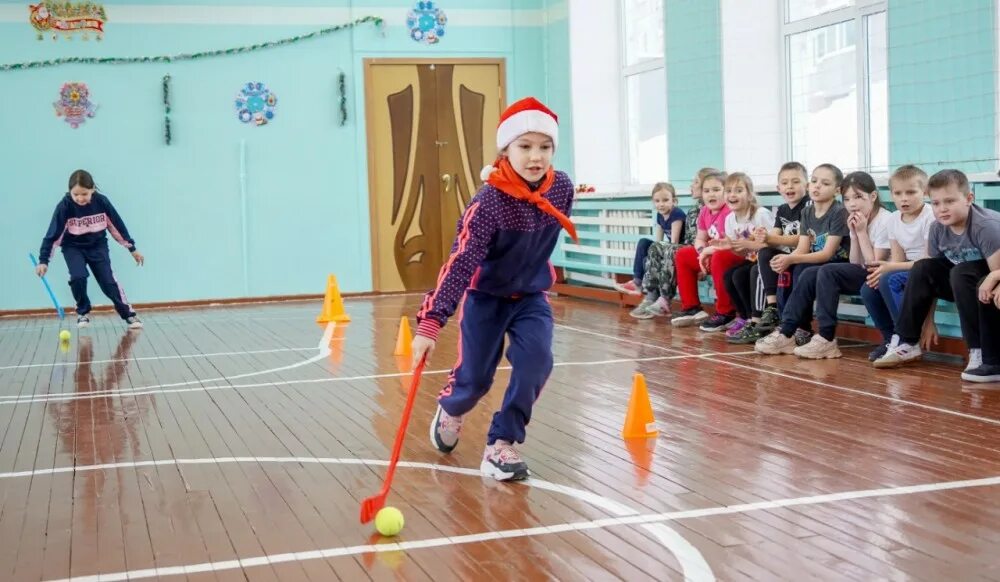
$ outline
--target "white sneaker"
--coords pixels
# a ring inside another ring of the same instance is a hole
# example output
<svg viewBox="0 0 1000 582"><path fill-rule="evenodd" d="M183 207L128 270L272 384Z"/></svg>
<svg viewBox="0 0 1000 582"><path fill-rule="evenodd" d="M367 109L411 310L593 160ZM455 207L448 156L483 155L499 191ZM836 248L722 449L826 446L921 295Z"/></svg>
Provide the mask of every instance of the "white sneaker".
<svg viewBox="0 0 1000 582"><path fill-rule="evenodd" d="M758 340L755 344L755 350L759 353L771 355L790 354L795 353L796 345L794 338L784 336L780 331L780 329L776 329L770 334Z"/></svg>
<svg viewBox="0 0 1000 582"><path fill-rule="evenodd" d="M526 464L512 444L505 441L497 440L494 445L486 445L480 469L483 476L491 477L499 481L524 480L531 476Z"/></svg>
<svg viewBox="0 0 1000 582"><path fill-rule="evenodd" d="M829 359L842 357L836 339L829 341L824 338L819 334L815 334L807 344L795 348L793 353L797 356L807 359Z"/></svg>
<svg viewBox="0 0 1000 582"><path fill-rule="evenodd" d="M886 354L874 362L873 366L877 368L890 368L895 367L920 359L922 355L920 347L905 343L901 343L898 335L893 335L892 340L888 347Z"/></svg>
<svg viewBox="0 0 1000 582"><path fill-rule="evenodd" d="M983 365L982 354L982 349L970 349L968 363L964 371L967 372L974 369L978 368Z"/></svg>

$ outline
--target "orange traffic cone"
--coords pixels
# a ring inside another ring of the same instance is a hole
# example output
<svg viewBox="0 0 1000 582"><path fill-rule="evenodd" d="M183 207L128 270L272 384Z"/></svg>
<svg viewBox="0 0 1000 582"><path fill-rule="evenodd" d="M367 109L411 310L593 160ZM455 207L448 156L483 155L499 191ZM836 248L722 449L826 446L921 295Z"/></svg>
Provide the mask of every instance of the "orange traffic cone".
<svg viewBox="0 0 1000 582"><path fill-rule="evenodd" d="M407 316L403 316L401 320L394 352L394 356L411 356L411 344L413 340Z"/></svg>
<svg viewBox="0 0 1000 582"><path fill-rule="evenodd" d="M317 323L323 323L336 322L341 323L350 321L350 317L345 312L343 302L336 279L335 275L329 275L323 306L321 313L317 319Z"/></svg>
<svg viewBox="0 0 1000 582"><path fill-rule="evenodd" d="M655 422L644 376L637 372L633 379L633 387L621 436L626 439L639 438L650 438L658 436L658 432L655 428Z"/></svg>

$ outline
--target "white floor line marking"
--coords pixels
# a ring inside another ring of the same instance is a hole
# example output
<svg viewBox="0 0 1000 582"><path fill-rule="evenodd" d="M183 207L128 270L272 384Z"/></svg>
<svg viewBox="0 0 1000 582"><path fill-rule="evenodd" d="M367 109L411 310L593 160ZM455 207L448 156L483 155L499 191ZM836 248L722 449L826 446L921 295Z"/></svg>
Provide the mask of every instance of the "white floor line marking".
<svg viewBox="0 0 1000 582"><path fill-rule="evenodd" d="M105 582L248 568L257 566L385 551L396 551L494 540L502 538L524 537L590 529L597 526L583 527L577 524L560 525L500 531L391 544L365 545L264 556L207 563L183 565L67 578L57 582ZM135 468L156 466L243 463L278 463L388 466L385 460L302 457L227 457L223 458L175 459L115 463L87 466L67 467L10 473L0 473L0 479L126 468ZM685 580L696 582L714 582L715 578L710 566L698 550L680 535L663 523L649 523L641 526L655 536L679 562ZM622 517L641 517L637 511L609 498L587 491L532 478L522 484L571 497ZM480 477L480 470L424 463L400 461L397 467L433 470ZM579 522L584 525L595 522Z"/></svg>
<svg viewBox="0 0 1000 582"><path fill-rule="evenodd" d="M134 394L166 387L185 386L204 383L235 380L285 371L312 364L328 357L331 352L330 344L336 323L330 322L326 327L323 335L317 347L318 354L308 359L297 363L271 369L230 376L225 376L201 380L201 379L188 381L141 387L90 392L95 398L123 394ZM0 396L0 405L22 402L48 401L45 396L39 397L28 397L12 395Z"/></svg>
<svg viewBox="0 0 1000 582"><path fill-rule="evenodd" d="M183 359L191 359L217 357L241 355L251 355L273 353L311 351L317 348L314 347L307 348L287 348L210 353L204 354L187 354L163 356L149 356L118 359L93 360L85 363L92 365L98 364L160 360ZM74 361L57 362L0 366L0 370L22 369L44 367L52 367L75 366L82 362ZM335 341L341 338L335 338L331 341Z"/></svg>
<svg viewBox="0 0 1000 582"><path fill-rule="evenodd" d="M646 343L629 339L602 333L578 328L559 323L555 323L555 327L569 330L588 335L591 335L608 339L613 339L620 342L661 350L673 353L686 354L683 350L676 349L654 344Z"/></svg>
<svg viewBox="0 0 1000 582"><path fill-rule="evenodd" d="M128 580L161 576L244 568L262 565L390 551L400 551L501 539L547 535L629 525L664 525L659 522L737 514L756 511L884 497L889 497L1000 485L1000 476L987 478L852 491L698 509L646 514L639 514L626 506L593 493L530 478L525 484L558 493L562 493L618 514L618 517L520 529L504 530L391 544L360 545L171 567L164 567L70 578L58 582L86 582ZM13 473L0 473L0 479L116 468L171 465L239 463L306 463L386 466L387 461L356 459L329 459L310 457L232 457L215 459L182 459L57 468ZM689 549L695 553L682 556L674 547L668 546L681 563L686 580L712 580L715 576L696 548ZM423 463L399 462L400 467L438 470L473 476L480 475L476 470Z"/></svg>
<svg viewBox="0 0 1000 582"><path fill-rule="evenodd" d="M385 379L409 376L410 372L398 372L358 376L264 382L252 384L222 384L172 389L161 389L157 386L97 391L82 393L0 397L0 406L22 403L36 403L59 402L104 398L114 396L128 396L132 397L152 395L247 389L308 384L314 384ZM714 358L724 355L747 355L755 352L713 352L701 354L688 354L639 358L612 359L599 361L560 362L554 363L555 367L602 365L620 363L635 363L690 359ZM450 374L450 369L424 371L423 376ZM511 366L500 366L496 370L510 370ZM231 379L241 377L234 375Z"/></svg>
<svg viewBox="0 0 1000 582"><path fill-rule="evenodd" d="M720 353L712 356L710 361L716 364L730 366L789 379L858 395L870 397L895 403L962 418L1000 426L1000 419L994 419L961 412L876 393L851 388L802 377L728 361L718 358L726 356L744 355L738 351L730 353ZM637 343L644 346L674 352L678 350L652 344L645 344L614 336L557 324L560 327L586 334L599 336L628 343ZM849 344L840 347L846 348L863 346L867 344Z"/></svg>

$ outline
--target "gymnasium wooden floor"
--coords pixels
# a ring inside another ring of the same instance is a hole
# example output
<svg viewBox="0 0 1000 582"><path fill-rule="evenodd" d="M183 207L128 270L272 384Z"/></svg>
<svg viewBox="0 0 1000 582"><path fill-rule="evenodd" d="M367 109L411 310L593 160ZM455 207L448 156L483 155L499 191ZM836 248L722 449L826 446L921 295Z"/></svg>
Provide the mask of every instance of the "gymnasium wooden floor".
<svg viewBox="0 0 1000 582"><path fill-rule="evenodd" d="M400 537L386 541L358 522L359 500L379 490L408 382L407 366L391 356L400 315L415 313L419 295L347 300L351 324L326 328L314 322L319 302L144 312L145 330L128 334L112 314L101 314L62 351L55 319L0 319L0 580L369 580L580 580L584 579L669 580L1000 580L1000 391L971 390L961 384L956 363L926 363L897 371L875 372L866 361L868 346L846 349L843 360L805 363L791 356L763 358L701 332L630 320L623 309L555 297L557 366L535 410L524 452L535 478L520 485L481 480L478 468L489 417L502 396L509 372L498 371L495 389L468 419L459 448L449 457L432 450L427 435L436 395L455 356L456 329L449 325L426 374L389 504L402 508L407 524ZM634 371L645 373L662 435L655 440L626 443L619 437Z"/></svg>

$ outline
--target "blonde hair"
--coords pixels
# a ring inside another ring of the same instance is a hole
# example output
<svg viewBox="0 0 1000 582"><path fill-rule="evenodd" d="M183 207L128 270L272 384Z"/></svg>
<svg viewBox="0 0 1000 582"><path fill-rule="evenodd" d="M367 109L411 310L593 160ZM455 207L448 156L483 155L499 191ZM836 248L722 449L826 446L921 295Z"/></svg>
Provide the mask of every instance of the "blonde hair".
<svg viewBox="0 0 1000 582"><path fill-rule="evenodd" d="M725 189L726 188L736 184L743 184L749 195L749 216L752 220L760 206L755 194L754 186L751 178L746 174L742 172L734 172L726 177L723 184Z"/></svg>
<svg viewBox="0 0 1000 582"><path fill-rule="evenodd" d="M724 172L712 167L703 167L696 173L699 183L704 182L705 178L711 175L724 174Z"/></svg>
<svg viewBox="0 0 1000 582"><path fill-rule="evenodd" d="M917 177L921 183L922 189L926 191L928 186L928 174L920 168L912 164L908 164L898 167L892 174L889 179L889 185L891 190L893 181L898 180L909 180Z"/></svg>
<svg viewBox="0 0 1000 582"><path fill-rule="evenodd" d="M674 187L671 183L667 182L657 182L653 187L650 196L652 196L661 191L666 191L670 193L675 202L677 200L677 196L676 191Z"/></svg>

